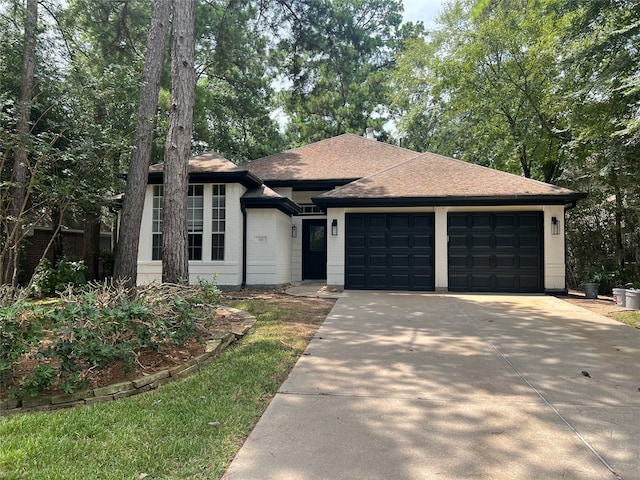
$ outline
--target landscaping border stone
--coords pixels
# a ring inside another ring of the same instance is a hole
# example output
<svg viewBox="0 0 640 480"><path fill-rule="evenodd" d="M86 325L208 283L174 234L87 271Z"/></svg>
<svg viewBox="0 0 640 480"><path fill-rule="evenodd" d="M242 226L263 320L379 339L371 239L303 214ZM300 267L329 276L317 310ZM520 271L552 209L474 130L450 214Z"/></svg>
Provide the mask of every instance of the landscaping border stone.
<svg viewBox="0 0 640 480"><path fill-rule="evenodd" d="M207 363L216 357L232 344L242 339L256 323L256 318L247 312L225 306L221 308L243 319L242 327L234 326L231 331L222 331L217 333L210 339L206 341L205 352L181 365L147 375L134 380L69 394L61 394L33 397L26 397L20 400L12 399L0 401L0 416L6 416L22 413L46 412L83 405L87 405L112 401L136 395L153 390L164 384L185 378L198 371Z"/></svg>

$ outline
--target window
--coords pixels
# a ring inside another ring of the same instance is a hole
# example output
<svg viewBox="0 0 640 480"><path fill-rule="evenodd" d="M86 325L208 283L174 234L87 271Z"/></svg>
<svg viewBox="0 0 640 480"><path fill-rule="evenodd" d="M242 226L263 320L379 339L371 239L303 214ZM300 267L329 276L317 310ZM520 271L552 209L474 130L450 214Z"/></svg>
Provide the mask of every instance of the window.
<svg viewBox="0 0 640 480"><path fill-rule="evenodd" d="M205 185L188 185L187 207L188 255L190 261L203 260L205 228L204 216L205 204L204 199ZM224 260L224 250L226 218L225 211L225 184L213 184L212 189L212 214L211 233L212 237L211 254L211 260ZM153 185L152 221L152 260L162 260L163 207L163 185Z"/></svg>
<svg viewBox="0 0 640 480"><path fill-rule="evenodd" d="M225 204L225 198L226 190L224 184L218 185L212 185L212 237L211 260L224 260L225 227L226 223Z"/></svg>
<svg viewBox="0 0 640 480"><path fill-rule="evenodd" d="M315 205L313 204L301 204L302 210L301 214L306 215L317 214L321 214L323 213L321 209Z"/></svg>
<svg viewBox="0 0 640 480"><path fill-rule="evenodd" d="M187 202L188 210L187 217L188 239L188 254L189 260L202 260L203 231L204 221L204 185L189 185L188 190L188 197Z"/></svg>
<svg viewBox="0 0 640 480"><path fill-rule="evenodd" d="M152 260L162 260L162 240L163 218L163 185L154 185L153 188L152 222Z"/></svg>

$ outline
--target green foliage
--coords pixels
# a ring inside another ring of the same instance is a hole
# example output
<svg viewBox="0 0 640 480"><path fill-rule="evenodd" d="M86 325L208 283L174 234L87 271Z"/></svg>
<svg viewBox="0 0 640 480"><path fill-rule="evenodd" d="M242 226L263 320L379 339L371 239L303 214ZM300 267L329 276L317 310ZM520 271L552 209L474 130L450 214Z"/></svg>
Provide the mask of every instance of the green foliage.
<svg viewBox="0 0 640 480"><path fill-rule="evenodd" d="M284 312L279 299L249 302L253 315L260 316L254 332L236 347L228 350L202 369L197 375L163 386L155 391L113 402L60 411L53 415L19 415L3 418L1 422L0 477L8 479L29 478L35 480L61 478L117 480L127 478L139 478L147 474L152 478L220 478L242 443L295 363L319 324L294 326L299 316L296 310ZM206 427L209 421L219 421L219 428Z"/></svg>
<svg viewBox="0 0 640 480"><path fill-rule="evenodd" d="M0 382L6 381L10 377L15 364L19 357L30 351L33 346L38 344L44 335L40 314L42 310L38 307L29 308L24 301L19 301L10 306L0 306L0 348Z"/></svg>
<svg viewBox="0 0 640 480"><path fill-rule="evenodd" d="M285 114L289 117L287 132L289 143L296 145L304 144L348 132L361 134L370 126L381 132L388 117L388 98L390 93L389 74L396 53L401 47L405 36L417 35L419 28L402 28L402 3L396 0L327 1L293 2L293 10L301 13L290 16L288 34L281 39L278 45L283 76L292 85L282 91L280 100Z"/></svg>
<svg viewBox="0 0 640 480"><path fill-rule="evenodd" d="M46 365L38 365L27 377L23 377L20 383L21 391L21 395L36 396L41 392L44 391L52 385L55 380L56 374L56 370L50 366Z"/></svg>
<svg viewBox="0 0 640 480"><path fill-rule="evenodd" d="M133 365L138 354L145 349L159 350L168 345L184 345L186 341L199 338L199 332L211 322L215 304L220 300L220 292L214 284L203 281L199 287L183 287L179 295L164 291L162 286L150 286L139 291L133 298L122 284L94 284L78 293L68 289L59 301L51 306L29 304L23 301L8 307L0 307L0 316L4 319L0 324L0 385L11 386L13 396L35 395L54 388L70 394L87 386L87 372L94 369L102 369L115 362L121 362L125 371ZM26 356L41 360L35 369L18 379L14 377L18 361Z"/></svg>
<svg viewBox="0 0 640 480"><path fill-rule="evenodd" d="M638 118L640 65L640 3L611 0L501 0L455 0L446 5L435 29L426 38L408 41L396 64L393 76L395 88L393 106L399 117L399 130L405 146L423 151L433 151L471 162L557 184L588 193L588 198L569 211L567 226L567 261L569 286L577 287L597 272L610 272L611 284L640 278L640 170L637 162L640 139Z"/></svg>
<svg viewBox="0 0 640 480"><path fill-rule="evenodd" d="M40 262L33 277L31 290L35 296L50 296L65 289L69 284L74 287L86 284L86 275L87 267L83 261L73 261L66 259L61 259L54 267L48 259L43 259Z"/></svg>

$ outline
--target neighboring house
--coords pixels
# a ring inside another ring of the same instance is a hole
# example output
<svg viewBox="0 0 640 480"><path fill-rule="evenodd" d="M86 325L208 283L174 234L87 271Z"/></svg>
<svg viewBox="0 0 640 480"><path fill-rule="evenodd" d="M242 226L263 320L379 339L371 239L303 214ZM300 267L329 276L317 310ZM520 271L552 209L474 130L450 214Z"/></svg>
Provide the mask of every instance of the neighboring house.
<svg viewBox="0 0 640 480"><path fill-rule="evenodd" d="M189 229L190 281L195 284L199 278L216 281L220 287L272 286L308 280L325 280L329 286L350 289L436 291L539 292L566 292L564 210L586 196L582 193L430 153L420 153L351 134L345 134L237 166L213 152L189 160ZM143 283L161 280L162 190L162 165L151 166L139 249L138 282Z"/></svg>

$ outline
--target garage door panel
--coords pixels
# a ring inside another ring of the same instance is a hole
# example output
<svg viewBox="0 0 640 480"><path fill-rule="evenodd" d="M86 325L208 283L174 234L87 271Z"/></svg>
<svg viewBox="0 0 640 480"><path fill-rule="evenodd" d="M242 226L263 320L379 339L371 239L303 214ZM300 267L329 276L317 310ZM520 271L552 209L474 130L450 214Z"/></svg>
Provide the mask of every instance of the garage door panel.
<svg viewBox="0 0 640 480"><path fill-rule="evenodd" d="M449 289L455 291L494 291L517 292L543 292L543 261L542 212L529 212L461 213L455 212L448 215L448 232L449 236L448 251Z"/></svg>
<svg viewBox="0 0 640 480"><path fill-rule="evenodd" d="M388 218L389 225L391 230L406 230L410 229L410 215L393 215Z"/></svg>
<svg viewBox="0 0 640 480"><path fill-rule="evenodd" d="M433 232L433 213L421 214L346 214L347 237L365 237L364 242L346 242L345 288L358 289L434 290Z"/></svg>
<svg viewBox="0 0 640 480"><path fill-rule="evenodd" d="M517 260L516 255L495 255L495 264L497 269L504 268L511 270L517 268Z"/></svg>
<svg viewBox="0 0 640 480"><path fill-rule="evenodd" d="M529 248L538 249L540 246L540 240L539 236L530 234L528 235L519 235L519 246L522 248Z"/></svg>
<svg viewBox="0 0 640 480"><path fill-rule="evenodd" d="M386 230L387 228L387 219L383 217L377 216L375 217L371 217L367 219L366 219L365 223L366 227L365 228L373 229Z"/></svg>
<svg viewBox="0 0 640 480"><path fill-rule="evenodd" d="M434 265L433 261L433 257L428 255L413 255L413 266L419 268L432 268Z"/></svg>
<svg viewBox="0 0 640 480"><path fill-rule="evenodd" d="M477 231L481 231L483 230L488 231L492 230L491 215L489 214L479 214L469 217L471 221L465 222L472 228Z"/></svg>
<svg viewBox="0 0 640 480"><path fill-rule="evenodd" d="M532 275L519 275L519 284L521 289L526 290L532 290L537 288L539 281L539 277Z"/></svg>
<svg viewBox="0 0 640 480"><path fill-rule="evenodd" d="M535 255L521 255L518 257L519 261L519 267L522 268L532 268L530 269L540 268L540 257Z"/></svg>
<svg viewBox="0 0 640 480"><path fill-rule="evenodd" d="M351 235L347 236L347 246L350 248L364 248L366 245L366 237L363 235Z"/></svg>
<svg viewBox="0 0 640 480"><path fill-rule="evenodd" d="M368 288L373 289L378 289L382 290L388 288L388 281L386 273L380 273L378 274L370 274L367 276L369 283Z"/></svg>
<svg viewBox="0 0 640 480"><path fill-rule="evenodd" d="M433 243L433 236L427 235L413 235L412 238L412 247L423 248L430 248Z"/></svg>
<svg viewBox="0 0 640 480"><path fill-rule="evenodd" d="M517 277L513 275L504 275L497 274L495 277L495 285L496 289L507 290L514 290L518 287L517 282Z"/></svg>
<svg viewBox="0 0 640 480"><path fill-rule="evenodd" d="M496 248L513 248L514 246L514 239L513 235L496 235Z"/></svg>
<svg viewBox="0 0 640 480"><path fill-rule="evenodd" d="M409 274L391 274L390 277L390 284L393 289L404 290L410 288L410 278Z"/></svg>
<svg viewBox="0 0 640 480"><path fill-rule="evenodd" d="M390 245L388 245L392 248L402 248L404 249L409 248L409 238L408 236L396 235L390 235Z"/></svg>
<svg viewBox="0 0 640 480"><path fill-rule="evenodd" d="M431 275L414 275L413 278L414 283L413 286L414 289L423 290L429 290L433 288L434 282L434 277Z"/></svg>
<svg viewBox="0 0 640 480"><path fill-rule="evenodd" d="M489 274L473 274L469 276L470 278L471 285L475 288L482 289L491 290L493 289L493 285L492 281L493 275Z"/></svg>
<svg viewBox="0 0 640 480"><path fill-rule="evenodd" d="M510 230L514 228L516 223L516 217L509 215L504 215L502 216L495 217L495 230L506 229Z"/></svg>
<svg viewBox="0 0 640 480"><path fill-rule="evenodd" d="M353 267L365 267L365 256L363 255L351 254L347 256L347 262Z"/></svg>
<svg viewBox="0 0 640 480"><path fill-rule="evenodd" d="M385 255L370 255L368 256L369 260L366 266L374 268L385 268L387 265L387 256Z"/></svg>
<svg viewBox="0 0 640 480"><path fill-rule="evenodd" d="M373 235L368 236L368 240L367 244L370 249L374 248L377 249L386 249L387 247L387 237L383 235L375 235L371 234Z"/></svg>
<svg viewBox="0 0 640 480"><path fill-rule="evenodd" d="M410 265L410 257L407 255L392 255L391 258L391 267L403 267L408 268Z"/></svg>

